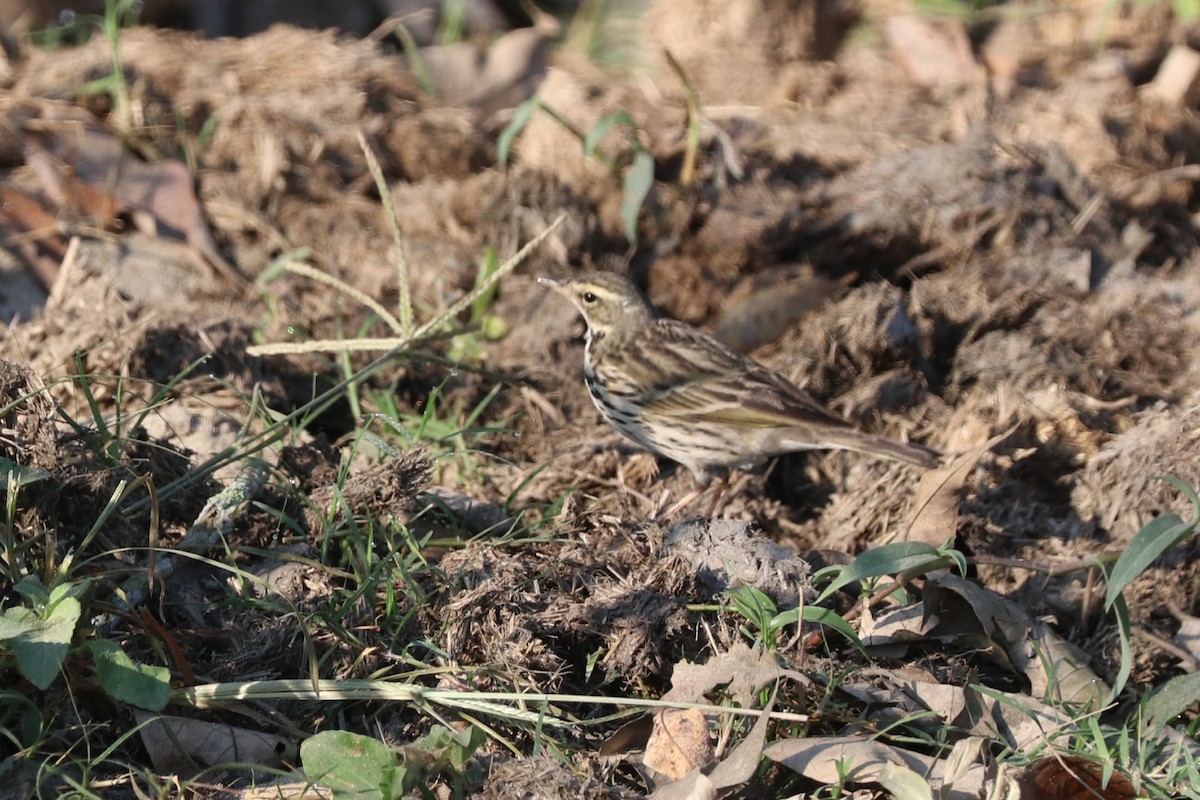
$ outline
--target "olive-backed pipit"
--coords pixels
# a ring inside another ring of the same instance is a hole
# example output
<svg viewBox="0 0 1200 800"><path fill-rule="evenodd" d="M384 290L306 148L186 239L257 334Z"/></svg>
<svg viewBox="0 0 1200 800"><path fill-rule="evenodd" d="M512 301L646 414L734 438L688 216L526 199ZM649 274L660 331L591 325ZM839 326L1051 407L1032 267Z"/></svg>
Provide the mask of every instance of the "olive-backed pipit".
<svg viewBox="0 0 1200 800"><path fill-rule="evenodd" d="M585 381L595 406L618 431L652 452L669 458L690 469L701 489L717 476L726 478L732 468L750 468L783 453L812 449L843 449L929 468L939 463L939 453L928 448L869 435L836 416L780 374L732 350L704 332L679 321L658 317L646 299L628 279L613 273L596 273L563 281L538 278L571 300L583 315L587 328L583 368ZM672 507L671 514L695 498L699 490Z"/></svg>

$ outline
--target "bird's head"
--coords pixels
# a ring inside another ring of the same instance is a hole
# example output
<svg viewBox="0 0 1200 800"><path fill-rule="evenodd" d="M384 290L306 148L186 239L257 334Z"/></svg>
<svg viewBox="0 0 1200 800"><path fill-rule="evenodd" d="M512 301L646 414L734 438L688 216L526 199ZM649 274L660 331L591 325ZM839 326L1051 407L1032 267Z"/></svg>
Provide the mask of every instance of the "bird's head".
<svg viewBox="0 0 1200 800"><path fill-rule="evenodd" d="M629 279L614 273L595 273L585 276L558 281L547 278L538 278L538 282L555 290L570 299L582 314L592 336L604 336L613 332L624 333L636 331L653 320L655 316L649 303Z"/></svg>

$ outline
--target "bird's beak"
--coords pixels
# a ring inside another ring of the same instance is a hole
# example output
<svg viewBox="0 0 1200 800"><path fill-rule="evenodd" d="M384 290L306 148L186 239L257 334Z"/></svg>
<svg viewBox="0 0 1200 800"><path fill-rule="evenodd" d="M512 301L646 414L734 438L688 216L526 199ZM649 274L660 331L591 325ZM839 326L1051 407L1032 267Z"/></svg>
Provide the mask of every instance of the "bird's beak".
<svg viewBox="0 0 1200 800"><path fill-rule="evenodd" d="M542 285L552 289L565 295L566 291L565 283L557 280L542 276L538 276L537 281L540 285Z"/></svg>

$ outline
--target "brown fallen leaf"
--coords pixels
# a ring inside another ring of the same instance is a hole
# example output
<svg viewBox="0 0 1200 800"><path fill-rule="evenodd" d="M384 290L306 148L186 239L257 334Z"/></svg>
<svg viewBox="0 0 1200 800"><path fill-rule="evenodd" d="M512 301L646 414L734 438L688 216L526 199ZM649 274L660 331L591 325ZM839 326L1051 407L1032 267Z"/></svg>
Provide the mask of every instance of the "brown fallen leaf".
<svg viewBox="0 0 1200 800"><path fill-rule="evenodd" d="M780 669L774 657L765 651L751 648L743 642L737 642L727 652L713 656L705 663L695 664L685 660L674 666L671 689L660 699L676 703L707 703L706 694L721 686L735 702L744 707L752 707L759 691L784 676L804 683L808 680L801 674ZM648 714L625 724L602 745L599 753L603 756L610 756L646 746L655 726Z"/></svg>
<svg viewBox="0 0 1200 800"><path fill-rule="evenodd" d="M1132 784L1126 777L1113 771L1106 786L1103 782L1104 765L1079 756L1050 756L1042 759L1028 766L1017 780L1020 791L1021 800L1130 800L1138 796Z"/></svg>
<svg viewBox="0 0 1200 800"><path fill-rule="evenodd" d="M52 287L66 251L66 246L58 227L55 213L46 207L39 199L10 186L1 186L0 191L0 243L11 252L19 255L31 272L47 292Z"/></svg>
<svg viewBox="0 0 1200 800"><path fill-rule="evenodd" d="M900 15L888 19L884 25L884 34L894 57L913 83L924 88L964 86L982 77L982 72L973 55L970 41L963 24L955 20L945 20L937 25L916 15Z"/></svg>
<svg viewBox="0 0 1200 800"><path fill-rule="evenodd" d="M718 322L714 335L719 341L740 352L750 352L776 339L800 319L818 309L830 298L845 288L849 281L839 281L817 274L805 276L787 277L773 285L758 289L740 303L729 308Z"/></svg>
<svg viewBox="0 0 1200 800"><path fill-rule="evenodd" d="M212 765L238 763L277 768L296 762L299 748L284 738L261 732L223 724L185 718L157 715L136 710L135 718L140 726L140 735L155 770L161 774L190 775Z"/></svg>
<svg viewBox="0 0 1200 800"><path fill-rule="evenodd" d="M657 788L650 797L654 800L705 800L716 797L719 791L744 784L755 774L761 761L771 720L770 713L774 706L777 695L773 692L763 709L763 713L748 734L725 758L720 761L706 774L698 768L692 770L679 780Z"/></svg>
<svg viewBox="0 0 1200 800"><path fill-rule="evenodd" d="M420 58L441 102L449 106L472 106L490 114L516 105L531 96L544 76L548 66L547 57L548 48L556 31L554 26L535 26L511 31L482 48L470 41L421 48Z"/></svg>
<svg viewBox="0 0 1200 800"><path fill-rule="evenodd" d="M1009 668L1024 675L1030 681L1031 693L1038 697L1046 696L1096 709L1107 700L1110 689L1100 677L1088 667L1086 655L1066 641L1044 622L1032 619L1020 605L967 579L948 573L940 573L930 577L923 589L924 614L931 623L922 631L942 641L951 636L958 636L960 646L975 636L982 638L993 657L1003 654Z"/></svg>
<svg viewBox="0 0 1200 800"><path fill-rule="evenodd" d="M141 226L143 214L149 221L147 233L185 240L202 260L230 280L241 282L235 270L218 252L194 191L192 176L181 161L166 159L152 164L142 161L126 148L123 142L87 113L79 109L47 104L39 117L25 122L25 159L48 195L73 214L90 217L108 227L120 213L130 213Z"/></svg>
<svg viewBox="0 0 1200 800"><path fill-rule="evenodd" d="M764 650L751 648L741 641L731 645L727 652L714 656L702 665L684 661L675 666L672 676L672 687L661 699L682 703L706 703L706 694L721 686L734 701L746 708L754 705L758 692L783 676L807 684L809 680L801 674L780 669L774 655Z"/></svg>
<svg viewBox="0 0 1200 800"><path fill-rule="evenodd" d="M918 483L913 516L902 539L923 542L935 547L940 547L957 536L957 525L960 496L967 477L981 457L1014 431L1014 427L970 449L956 455L944 466L925 472Z"/></svg>
<svg viewBox="0 0 1200 800"><path fill-rule="evenodd" d="M1019 752L1044 740L1050 731L1069 728L1075 724L1068 713L1021 693L1009 693L992 690L985 694L972 685L960 686L939 683L933 679L916 679L890 674L896 671L882 670L862 676L871 679L842 684L839 691L867 704L866 718L882 729L900 719L933 714L944 724L987 740L998 741Z"/></svg>
<svg viewBox="0 0 1200 800"><path fill-rule="evenodd" d="M662 709L653 716L653 728L646 746L644 761L645 765L667 776L672 780L678 780L695 768L702 767L712 760L714 753L706 719L703 713L696 709Z"/></svg>
<svg viewBox="0 0 1200 800"><path fill-rule="evenodd" d="M983 765L976 763L966 766L956 761L951 769L948 761L901 748L862 736L852 735L785 739L771 742L763 751L763 755L819 784L836 785L843 781L840 771L849 768L850 776L847 782L852 784L892 782L892 778L911 772L923 778L938 796L951 800L973 800L981 796L984 777ZM945 783L947 776L953 774L953 784Z"/></svg>

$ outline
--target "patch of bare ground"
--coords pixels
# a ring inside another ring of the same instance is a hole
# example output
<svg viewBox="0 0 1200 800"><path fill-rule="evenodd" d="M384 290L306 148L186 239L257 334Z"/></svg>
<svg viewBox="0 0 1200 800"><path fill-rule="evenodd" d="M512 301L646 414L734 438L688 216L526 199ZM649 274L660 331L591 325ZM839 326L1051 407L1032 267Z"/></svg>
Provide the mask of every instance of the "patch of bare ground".
<svg viewBox="0 0 1200 800"><path fill-rule="evenodd" d="M6 236L36 238L56 266L34 317L14 320L0 339L0 457L46 475L23 488L13 522L31 563L60 563L67 552L112 572L147 570L140 547L181 542L237 467L112 517L95 538L87 535L122 479L167 487L215 453L245 441L375 357L368 353L247 356L253 343L385 336L389 327L354 297L279 264L299 260L395 310L400 299L394 240L358 136L378 155L398 221L417 317L427 320L471 291L488 247L505 260L563 212L567 220L501 287L485 312L507 324L472 363L449 364L450 336L425 342L263 450L275 477L205 553L244 572L191 563L136 609L123 609L105 582L104 613L121 617L131 651L168 660L180 681L389 676L462 689L660 697L677 664L703 661L741 641L746 621L710 608L728 585L778 578L767 593L783 609L813 599L808 570L904 537L920 505L921 470L842 453L793 454L733 481L713 527L678 528L653 513L691 488L691 475L626 443L604 426L581 380L584 329L574 310L533 281L598 268L627 270L662 312L717 333L865 429L959 454L1006 433L971 466L943 538L976 559L969 576L1086 651L1086 666L1111 681L1120 667L1117 640L1094 569L1047 578L1045 566L1115 553L1156 514L1190 514L1161 473L1200 486L1200 273L1194 212L1195 114L1144 95L1176 26L1159 4L1120 9L1099 52L1069 30L1091 13L1071 3L966 30L968 55L996 48L962 78L928 87L897 66L901 44L883 32L894 3L661 2L646 16L647 41L670 47L682 72L649 58L649 77L608 74L566 52L553 56L538 95L561 119L540 110L516 140L508 166L497 167L495 139L511 116L482 102L451 105L428 96L395 46L281 26L241 41L135 27L120 36L129 106L79 88L111 72L111 48L100 37L75 49L22 51L1 102L7 186L50 216L0 215ZM202 218L194 231L165 230L162 206L125 201L117 211L84 202L107 189L79 179L73 204L24 161L26 136L77 136L61 107L91 113L136 161L187 163ZM592 754L618 723L563 735L584 753L571 764L488 749L481 797L631 796L653 785L643 766L601 764ZM1132 685L1148 686L1179 671L1179 660L1159 645L1179 628L1168 607L1200 613L1200 547L1194 538L1156 562L1126 591L1136 635ZM1009 659L947 644L876 662L952 685L1026 686ZM346 703L341 721L407 743L432 725L416 708ZM631 157L630 136L654 158L656 180L640 210L637 247L624 240L621 175ZM833 636L814 670L816 643L798 636L780 658L789 669L841 675L864 665ZM824 707L821 687L805 683L779 702L831 714L810 732L862 724ZM638 129L614 125L598 144L609 165L583 155L578 135L620 110ZM287 704L291 732L329 727L323 710ZM696 150L689 152L684 76L700 98ZM528 755L538 734L497 723ZM842 592L832 603L851 619L862 599ZM609 710L579 702L570 713L589 720ZM103 698L87 713L128 718ZM773 774L764 796L799 779ZM721 546L748 557L736 571Z"/></svg>

